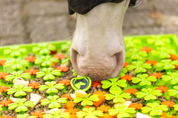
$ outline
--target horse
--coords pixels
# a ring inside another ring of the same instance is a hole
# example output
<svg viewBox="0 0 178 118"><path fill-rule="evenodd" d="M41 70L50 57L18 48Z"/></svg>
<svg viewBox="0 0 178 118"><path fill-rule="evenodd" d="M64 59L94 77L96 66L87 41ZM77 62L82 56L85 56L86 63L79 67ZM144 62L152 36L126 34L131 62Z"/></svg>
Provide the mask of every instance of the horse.
<svg viewBox="0 0 178 118"><path fill-rule="evenodd" d="M73 67L79 76L88 76L94 81L99 80L99 81L111 78L117 77L122 69L125 62L125 49L123 36L122 32L122 28L124 16L126 11L129 7L133 8L137 7L141 4L143 0L139 0L139 2L136 0L68 0L68 6L69 14L74 14L76 11L77 22L75 31L73 35L73 42L71 48L71 52L70 56Z"/></svg>

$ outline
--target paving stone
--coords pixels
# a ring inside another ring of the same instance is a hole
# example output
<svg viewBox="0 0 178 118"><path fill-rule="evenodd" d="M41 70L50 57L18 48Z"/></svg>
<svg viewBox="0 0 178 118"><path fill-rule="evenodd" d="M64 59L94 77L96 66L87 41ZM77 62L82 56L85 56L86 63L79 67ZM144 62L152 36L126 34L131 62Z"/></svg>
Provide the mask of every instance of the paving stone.
<svg viewBox="0 0 178 118"><path fill-rule="evenodd" d="M19 44L23 44L24 42L23 43L23 38L20 36L16 37L12 36L14 37L2 38L0 40L0 46L9 45Z"/></svg>
<svg viewBox="0 0 178 118"><path fill-rule="evenodd" d="M171 15L178 15L178 0L170 0L172 1L168 0L153 0L156 7L158 11L159 12L166 13L164 14Z"/></svg>
<svg viewBox="0 0 178 118"><path fill-rule="evenodd" d="M170 15L169 16L165 16L163 20L163 26L167 26L176 27L177 29L178 25L178 16Z"/></svg>
<svg viewBox="0 0 178 118"><path fill-rule="evenodd" d="M6 5L11 4L20 3L24 0L0 0L0 5Z"/></svg>
<svg viewBox="0 0 178 118"><path fill-rule="evenodd" d="M152 26L154 27L152 27L148 26L146 27L142 27L128 28L129 27L125 28L124 27L123 33L125 36L128 35L139 35L154 34L163 34L163 31L159 29L161 28L159 27Z"/></svg>
<svg viewBox="0 0 178 118"><path fill-rule="evenodd" d="M163 27L151 26L153 27L148 26L147 27L143 27L131 28L124 28L123 31L124 36L129 35L140 35L155 34L176 34L178 37L178 27Z"/></svg>
<svg viewBox="0 0 178 118"><path fill-rule="evenodd" d="M1 20L0 18L0 37L8 36L12 36L15 35L16 36L22 34L24 28L20 20L15 20L17 19L11 20L3 19Z"/></svg>
<svg viewBox="0 0 178 118"><path fill-rule="evenodd" d="M34 1L29 3L28 3L26 7L27 10L31 16L46 15L62 14L66 13L67 14L68 12L67 1Z"/></svg>
<svg viewBox="0 0 178 118"><path fill-rule="evenodd" d="M0 14L0 19L9 19L7 20L13 19L11 20L15 19L16 19L16 20L21 18L21 6L22 5L18 4L4 5L0 4L0 12L1 16Z"/></svg>
<svg viewBox="0 0 178 118"><path fill-rule="evenodd" d="M163 27L161 28L163 33L166 34L176 34L178 37L178 27Z"/></svg>
<svg viewBox="0 0 178 118"><path fill-rule="evenodd" d="M132 12L128 12L125 14L124 23L124 27L136 27L148 25L155 25L155 20L150 17L150 12L146 11L148 12L143 12L139 11L139 12L134 11Z"/></svg>
<svg viewBox="0 0 178 118"><path fill-rule="evenodd" d="M51 41L59 40L68 39L70 36L67 24L68 20L68 16L64 15L63 16L57 17L39 17L30 19L27 25L28 31L31 32L30 37L32 40L32 42L36 42Z"/></svg>

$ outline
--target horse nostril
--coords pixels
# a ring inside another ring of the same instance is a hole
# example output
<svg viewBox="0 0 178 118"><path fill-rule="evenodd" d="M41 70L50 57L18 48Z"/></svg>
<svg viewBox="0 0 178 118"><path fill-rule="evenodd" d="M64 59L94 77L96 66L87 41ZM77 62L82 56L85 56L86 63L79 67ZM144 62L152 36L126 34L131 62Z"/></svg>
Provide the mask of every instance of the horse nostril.
<svg viewBox="0 0 178 118"><path fill-rule="evenodd" d="M71 51L71 55L70 53L71 60L73 67L78 74L82 74L81 73L78 67L78 62L79 54L76 50L72 48Z"/></svg>
<svg viewBox="0 0 178 118"><path fill-rule="evenodd" d="M112 75L112 77L117 77L122 69L124 65L125 61L125 51L120 51L122 52L119 52L115 54L116 60L116 66L115 70Z"/></svg>

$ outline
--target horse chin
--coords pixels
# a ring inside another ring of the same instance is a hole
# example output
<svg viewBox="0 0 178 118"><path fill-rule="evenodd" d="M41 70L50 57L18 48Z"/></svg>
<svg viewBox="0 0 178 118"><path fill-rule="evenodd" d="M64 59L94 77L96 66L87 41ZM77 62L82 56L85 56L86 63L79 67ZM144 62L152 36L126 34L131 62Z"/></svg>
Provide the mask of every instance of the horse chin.
<svg viewBox="0 0 178 118"><path fill-rule="evenodd" d="M98 68L90 68L92 69L85 68L87 69L82 69L81 71L83 75L86 75L90 77L92 81L97 81L95 80L101 81L107 79L109 79L113 70L110 70ZM86 73L88 74L83 74Z"/></svg>

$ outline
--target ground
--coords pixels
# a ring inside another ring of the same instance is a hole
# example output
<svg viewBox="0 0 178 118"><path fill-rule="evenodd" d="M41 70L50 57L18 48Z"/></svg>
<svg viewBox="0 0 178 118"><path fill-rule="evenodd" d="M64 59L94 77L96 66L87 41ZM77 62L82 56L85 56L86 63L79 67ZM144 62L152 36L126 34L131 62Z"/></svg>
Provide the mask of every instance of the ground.
<svg viewBox="0 0 178 118"><path fill-rule="evenodd" d="M66 0L0 0L0 46L5 45L19 44L28 43L42 42L47 41L52 41L70 39L75 29L75 19L71 16L68 15L68 9ZM134 35L157 34L178 34L178 0L171 0L171 2L167 0L144 0L143 4L139 8L135 9L128 9L128 10L125 16L123 30L124 35Z"/></svg>

